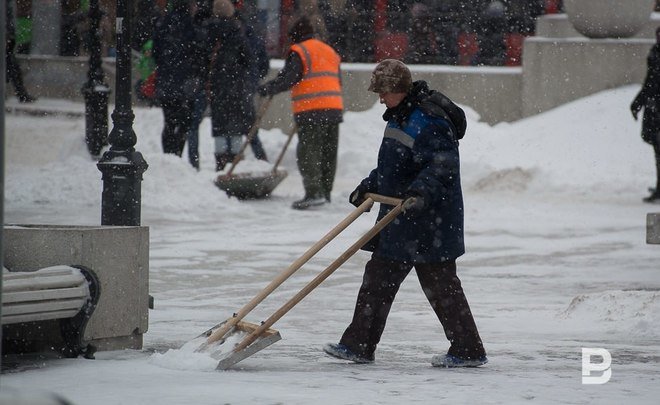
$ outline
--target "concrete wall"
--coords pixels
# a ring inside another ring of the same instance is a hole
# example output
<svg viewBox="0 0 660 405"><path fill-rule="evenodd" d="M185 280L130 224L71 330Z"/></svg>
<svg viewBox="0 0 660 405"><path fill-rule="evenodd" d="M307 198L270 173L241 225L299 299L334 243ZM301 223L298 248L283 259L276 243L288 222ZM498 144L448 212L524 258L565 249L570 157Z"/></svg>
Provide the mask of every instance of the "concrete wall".
<svg viewBox="0 0 660 405"><path fill-rule="evenodd" d="M521 117L521 103L522 69L514 68L434 66L412 65L413 80L426 80L432 88L440 90L458 103L469 106L479 113L483 121L493 124L502 121L515 121ZM18 55L28 91L38 97L53 98L61 98L77 101L84 101L81 90L83 84L87 81L88 57L69 57L34 55ZM371 74L375 64L358 64L351 63L342 65L342 79L346 111L363 111L372 107L378 100L377 95L367 91ZM275 96L262 125L265 128L279 127L285 130L292 126L290 99L288 92ZM115 79L115 60L107 57L103 64L107 82L111 89L110 104L114 101ZM282 60L272 60L269 78L274 77L284 64ZM137 79L137 74L133 73L133 81Z"/></svg>
<svg viewBox="0 0 660 405"><path fill-rule="evenodd" d="M660 24L660 13L652 13L648 22L632 39L588 39L576 31L568 20L566 14L559 14L543 16L537 20L536 36L525 39L523 51L522 117L530 116L597 92L630 84L642 83L646 72L646 58L649 50L655 42L655 30Z"/></svg>
<svg viewBox="0 0 660 405"><path fill-rule="evenodd" d="M411 70L415 79L421 78L427 81L431 87L440 90L456 102L473 108L480 116L482 121L491 124L514 121L521 118L522 107L520 95L522 90L522 69L515 67L504 68L486 67L445 67L434 71L423 66L414 66Z"/></svg>
<svg viewBox="0 0 660 405"><path fill-rule="evenodd" d="M647 39L617 40L613 39L549 38L533 37L525 40L523 51L522 116L525 117L537 114L571 101L584 97L597 92L643 81L646 71L646 58L649 50L655 41Z"/></svg>
<svg viewBox="0 0 660 405"><path fill-rule="evenodd" d="M88 57L70 57L39 55L17 55L23 74L24 82L29 93L38 97L49 98L59 98L76 101L84 101L81 89L88 79ZM104 58L102 66L106 75L106 80L111 89L110 102L114 100L113 94L115 87L115 58ZM12 94L13 88L8 83L7 94ZM138 76L134 72L133 79Z"/></svg>
<svg viewBox="0 0 660 405"><path fill-rule="evenodd" d="M23 225L5 225L4 230L4 264L10 271L32 271L55 265L81 265L93 270L100 282L100 299L85 331L85 339L96 346L98 350L142 349L142 335L148 330L148 317L149 295L148 287L149 271L149 236L148 227L102 227Z"/></svg>
<svg viewBox="0 0 660 405"><path fill-rule="evenodd" d="M504 121L514 121L522 117L522 109L520 96L522 88L522 68L467 67L410 65L413 80L426 80L431 88L441 91L458 103L471 107L480 115L482 120L491 124ZM372 107L378 100L378 95L367 90L375 64L363 64L351 63L342 65L342 81L346 111L363 111ZM275 96L261 126L267 129L277 127L286 131L292 127L290 100L288 92ZM274 76L282 66L282 61L272 61L269 78Z"/></svg>

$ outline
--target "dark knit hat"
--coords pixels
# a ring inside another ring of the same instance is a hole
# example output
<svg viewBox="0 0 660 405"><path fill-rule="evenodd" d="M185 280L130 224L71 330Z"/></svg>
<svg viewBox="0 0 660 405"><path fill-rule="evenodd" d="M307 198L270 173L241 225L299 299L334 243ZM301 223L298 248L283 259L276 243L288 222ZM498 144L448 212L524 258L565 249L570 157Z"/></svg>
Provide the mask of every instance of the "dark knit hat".
<svg viewBox="0 0 660 405"><path fill-rule="evenodd" d="M305 16L304 16L297 19L292 25L288 32L289 37L292 43L297 43L302 41L313 37L314 33L314 29L312 24L310 20Z"/></svg>
<svg viewBox="0 0 660 405"><path fill-rule="evenodd" d="M412 79L411 72L405 64L399 60L393 59L385 59L376 66L372 74L370 85L368 90L377 93L408 93L412 87Z"/></svg>

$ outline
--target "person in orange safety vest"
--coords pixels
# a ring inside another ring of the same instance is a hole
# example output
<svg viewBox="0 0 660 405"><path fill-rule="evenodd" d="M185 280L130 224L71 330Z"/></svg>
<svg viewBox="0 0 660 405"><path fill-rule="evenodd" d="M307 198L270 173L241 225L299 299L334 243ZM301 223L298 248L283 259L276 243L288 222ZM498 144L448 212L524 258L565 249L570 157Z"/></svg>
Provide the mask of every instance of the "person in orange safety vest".
<svg viewBox="0 0 660 405"><path fill-rule="evenodd" d="M289 50L283 68L274 79L262 85L258 90L261 96L268 97L287 90L291 90L292 109L298 130L297 165L302 177L305 194L303 198L293 203L292 209L305 209L330 203L337 162L337 153L339 133L339 125L343 119L343 101L340 74L340 57L334 49L322 41L315 39L313 25L307 17L303 16L296 20L288 32L292 45Z"/></svg>

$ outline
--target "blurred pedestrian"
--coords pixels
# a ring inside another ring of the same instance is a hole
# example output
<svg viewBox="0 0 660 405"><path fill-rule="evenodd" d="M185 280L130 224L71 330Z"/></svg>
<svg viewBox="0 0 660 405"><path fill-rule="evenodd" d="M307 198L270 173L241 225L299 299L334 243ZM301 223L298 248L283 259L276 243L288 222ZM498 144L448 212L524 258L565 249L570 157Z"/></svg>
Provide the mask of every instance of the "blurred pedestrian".
<svg viewBox="0 0 660 405"><path fill-rule="evenodd" d="M195 33L188 0L173 0L171 10L158 23L154 34L153 55L156 65L156 98L163 111L164 119L164 127L162 133L162 143L164 153L181 156L185 145L187 135L191 125L194 97L201 85L194 68L197 63L194 38Z"/></svg>
<svg viewBox="0 0 660 405"><path fill-rule="evenodd" d="M332 47L342 58L345 62L347 54L346 43L347 31L349 26L349 22L347 19L347 0L331 0L333 1L322 2L319 6L324 17L327 34L327 40L325 42Z"/></svg>
<svg viewBox="0 0 660 405"><path fill-rule="evenodd" d="M199 171L200 167L199 138L199 129L208 105L205 84L208 73L207 68L209 61L208 41L207 36L206 25L208 21L212 16L212 0L194 0L192 4L193 23L195 31L194 40L195 45L194 49L197 54L197 60L199 60L198 76L200 85L196 87L194 96L190 127L187 135L188 157L190 164Z"/></svg>
<svg viewBox="0 0 660 405"><path fill-rule="evenodd" d="M230 0L215 0L213 4L213 15L206 24L208 38L207 47L209 55L207 90L207 95L210 102L212 125L212 132L215 142L216 171L224 170L226 164L232 162L240 150L243 136L247 134L255 119L255 110L250 81L250 74L254 60L247 36L239 20L234 16L235 9Z"/></svg>
<svg viewBox="0 0 660 405"><path fill-rule="evenodd" d="M249 93L249 97L254 101L258 87L261 81L266 78L269 70L269 57L267 53L264 36L256 28L256 11L250 3L242 2L239 0L232 0L236 9L235 16L239 21L247 39L253 59L250 65L248 80L246 84L246 89ZM268 161L267 155L260 140L257 127L250 143L251 148L256 159L261 160ZM238 8L238 3L242 3L242 8Z"/></svg>
<svg viewBox="0 0 660 405"><path fill-rule="evenodd" d="M88 16L88 12L80 8L75 9L74 7L80 7L71 2L64 2L62 5L62 11L60 31L59 50L59 54L62 56L79 56L81 48L81 27L87 22Z"/></svg>
<svg viewBox="0 0 660 405"><path fill-rule="evenodd" d="M654 151L656 170L656 183L655 188L651 188L651 194L647 197L643 198L643 202L654 203L660 203L660 27L656 31L656 42L649 52L647 59L647 71L645 79L641 89L633 101L630 107L634 119L637 120L639 112L644 109L641 134L643 141L651 145Z"/></svg>
<svg viewBox="0 0 660 405"><path fill-rule="evenodd" d="M15 25L13 14L11 7L11 2L7 2L6 7L6 48L5 52L6 58L6 83L12 82L11 83L14 87L15 94L20 103L31 103L37 99L29 94L24 84L22 72L15 55L16 38Z"/></svg>
<svg viewBox="0 0 660 405"><path fill-rule="evenodd" d="M409 33L410 43L406 57L406 62L414 64L430 64L437 63L438 57L438 45L436 41L436 29L435 18L428 6L420 2L417 2L412 5L410 14L411 16L411 24L409 28Z"/></svg>
<svg viewBox="0 0 660 405"><path fill-rule="evenodd" d="M430 12L438 17L433 24L435 28L435 38L437 49L437 64L455 65L458 64L459 56L459 45L460 23L455 17L459 12L460 4L454 3L443 3L437 4Z"/></svg>
<svg viewBox="0 0 660 405"><path fill-rule="evenodd" d="M297 165L302 176L305 193L303 199L293 202L292 209L305 209L330 202L336 169L339 132L339 125L343 118L343 101L340 74L340 57L332 47L315 38L312 23L304 16L294 22L288 33L291 45L283 68L276 77L259 88L260 96L270 96L290 89L295 123L298 129Z"/></svg>
<svg viewBox="0 0 660 405"><path fill-rule="evenodd" d="M156 1L152 0L137 0L137 11L135 14L133 35L132 36L132 48L138 50L148 41L153 39L156 26L164 14L164 10L160 7Z"/></svg>
<svg viewBox="0 0 660 405"><path fill-rule="evenodd" d="M146 101L151 105L155 105L155 75L156 63L153 57L153 40L149 39L141 46L141 53L136 67L139 77L135 84L136 96L139 100Z"/></svg>
<svg viewBox="0 0 660 405"><path fill-rule="evenodd" d="M505 40L505 35L508 29L508 25L505 14L506 9L504 4L500 1L491 1L481 15L479 24L477 30L477 36L479 48L474 64L479 65L501 66L505 64L507 47Z"/></svg>
<svg viewBox="0 0 660 405"><path fill-rule="evenodd" d="M308 19L312 26L315 38L324 42L328 43L328 33L324 16L322 14L317 0L300 0L296 2L297 9L293 19L294 21L304 16Z"/></svg>
<svg viewBox="0 0 660 405"><path fill-rule="evenodd" d="M326 344L323 350L332 356L358 363L372 363L375 358L375 351L385 327L387 318L399 287L414 266L423 291L441 324L450 343L448 353L434 356L430 362L437 367L476 367L487 363L487 357L467 300L456 272L456 259L464 253L464 210L460 178L459 141L466 131L465 113L448 98L439 92L429 89L425 81L414 82L407 66L398 60L386 59L379 63L373 71L369 91L378 93L380 100L387 108L383 117L387 124L378 155L378 164L351 194L349 200L355 206L361 205L370 192L404 199L403 213L383 230L363 248L374 253L366 265L352 320L338 344ZM381 204L378 219L383 218L393 207Z"/></svg>
<svg viewBox="0 0 660 405"><path fill-rule="evenodd" d="M372 62L375 51L374 43L375 39L375 33L373 28L375 15L373 1L369 0L346 0L346 12L343 17L346 23L344 27L346 31L345 43L346 49L346 62Z"/></svg>
<svg viewBox="0 0 660 405"><path fill-rule="evenodd" d="M545 12L545 0L522 0L514 1L508 0L506 2L510 31L519 33L526 36L530 35L534 35L536 27L537 18Z"/></svg>

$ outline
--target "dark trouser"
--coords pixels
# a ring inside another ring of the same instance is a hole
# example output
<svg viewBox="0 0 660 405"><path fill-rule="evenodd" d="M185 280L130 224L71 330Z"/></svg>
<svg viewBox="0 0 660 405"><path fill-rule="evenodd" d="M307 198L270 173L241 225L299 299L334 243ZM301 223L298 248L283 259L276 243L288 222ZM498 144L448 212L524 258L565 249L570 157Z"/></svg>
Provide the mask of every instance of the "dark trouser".
<svg viewBox="0 0 660 405"><path fill-rule="evenodd" d="M258 133L255 133L250 143L251 148L256 159L263 160L267 160L267 156L262 144L258 135Z"/></svg>
<svg viewBox="0 0 660 405"><path fill-rule="evenodd" d="M181 157L188 134L191 127L192 119L193 101L184 99L168 99L161 100L161 106L164 116L164 127L162 133L162 144L164 153L180 155Z"/></svg>
<svg viewBox="0 0 660 405"><path fill-rule="evenodd" d="M384 260L373 256L365 268L362 285L359 291L353 318L351 323L344 333L340 341L355 353L367 357L373 355L382 335L392 303L400 286L412 268L413 264ZM452 261L432 264L418 264L414 266L423 291L442 325L446 336L450 343L449 354L465 359L485 356L485 351L459 279L456 274L456 263Z"/></svg>
<svg viewBox="0 0 660 405"><path fill-rule="evenodd" d="M302 177L306 197L313 198L318 197L325 198L329 200L333 186L336 169L339 129L339 124L320 123L316 124L306 124L299 124L298 132L299 140L297 148L297 164Z"/></svg>
<svg viewBox="0 0 660 405"><path fill-rule="evenodd" d="M28 97L27 91L24 85L21 68L15 56L14 52L7 49L6 52L6 81L11 82L14 87L15 93L17 97L22 98Z"/></svg>
<svg viewBox="0 0 660 405"><path fill-rule="evenodd" d="M190 129L187 136L188 146L188 158L192 166L199 169L199 127L202 121L207 106L206 97L206 93L203 91L199 91L195 96L195 98L191 115L191 120Z"/></svg>

